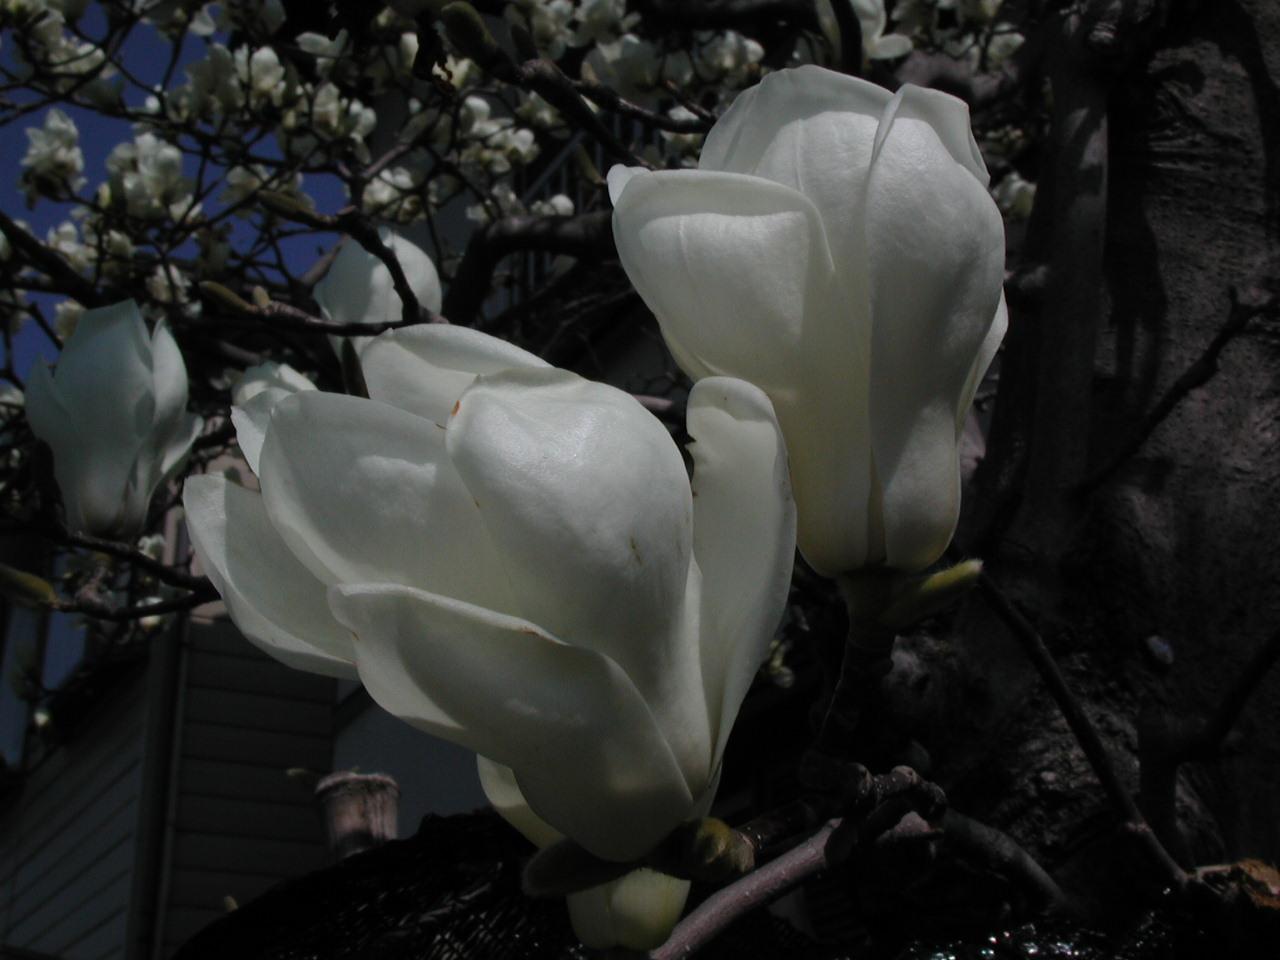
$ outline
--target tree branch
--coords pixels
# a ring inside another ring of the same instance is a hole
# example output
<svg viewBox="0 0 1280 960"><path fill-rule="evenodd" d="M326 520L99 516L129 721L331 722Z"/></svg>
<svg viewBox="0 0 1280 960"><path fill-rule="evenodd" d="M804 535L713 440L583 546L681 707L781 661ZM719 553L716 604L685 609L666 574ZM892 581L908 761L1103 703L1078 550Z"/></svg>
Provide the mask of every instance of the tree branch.
<svg viewBox="0 0 1280 960"><path fill-rule="evenodd" d="M1229 310L1228 319L1199 357L1182 373L1144 418L1133 435L1112 458L1092 472L1079 486L1078 491L1083 494L1092 491L1112 477L1119 468L1132 458L1156 429L1193 390L1208 383L1219 370L1219 357L1227 345L1245 330L1250 320L1276 311L1277 305L1274 297L1268 297L1245 304L1240 301L1237 290L1233 287L1229 291Z"/></svg>
<svg viewBox="0 0 1280 960"><path fill-rule="evenodd" d="M91 282L81 275L57 252L49 248L21 227L6 214L0 210L0 229L14 249L23 255L29 264L47 275L58 287L60 292L65 293L90 308L104 305L108 300L102 296Z"/></svg>
<svg viewBox="0 0 1280 960"><path fill-rule="evenodd" d="M513 216L494 221L473 233L463 257L452 279L444 303L444 312L457 323L470 326L477 318L488 292L493 271L502 258L516 251L527 249L585 257L607 258L615 254L610 211L599 211L571 217L555 216Z"/></svg>
<svg viewBox="0 0 1280 960"><path fill-rule="evenodd" d="M1114 807L1124 822L1145 849L1162 882L1181 890L1187 885L1188 878L1150 829L1137 804L1124 785L1104 744L1073 694L1038 631L1003 593L985 571L979 577L979 589L993 610L1007 626L1041 676Z"/></svg>
<svg viewBox="0 0 1280 960"><path fill-rule="evenodd" d="M750 911L775 899L810 876L828 868L827 845L840 821L833 820L820 828L816 833L781 856L714 894L677 925L667 942L649 954L650 960L674 960L691 956L737 919Z"/></svg>

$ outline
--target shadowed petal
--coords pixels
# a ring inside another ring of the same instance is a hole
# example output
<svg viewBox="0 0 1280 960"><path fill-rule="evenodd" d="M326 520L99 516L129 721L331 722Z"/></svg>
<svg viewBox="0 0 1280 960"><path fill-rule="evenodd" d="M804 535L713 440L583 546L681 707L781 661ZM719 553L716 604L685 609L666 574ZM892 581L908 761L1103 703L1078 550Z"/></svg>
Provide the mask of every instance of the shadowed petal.
<svg viewBox="0 0 1280 960"><path fill-rule="evenodd" d="M191 476L184 485L183 498L189 533L202 567L222 596L234 623L244 635L275 658L295 668L333 676L355 677L354 652L348 633L329 613L324 586L295 558L272 528L260 495L216 475Z"/></svg>

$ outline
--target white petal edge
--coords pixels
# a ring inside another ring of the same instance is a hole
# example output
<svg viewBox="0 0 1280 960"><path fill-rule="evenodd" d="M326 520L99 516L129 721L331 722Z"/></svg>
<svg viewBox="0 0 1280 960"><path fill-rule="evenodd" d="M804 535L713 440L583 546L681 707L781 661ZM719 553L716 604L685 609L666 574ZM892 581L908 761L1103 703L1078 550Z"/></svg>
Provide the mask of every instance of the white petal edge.
<svg viewBox="0 0 1280 960"><path fill-rule="evenodd" d="M688 815L694 804L682 775L646 704L624 672L612 660L594 652L563 644L530 622L411 588L375 584L334 586L329 592L330 609L354 634L360 678L375 701L403 720L511 768L529 805L546 823L603 859L628 861L644 855Z"/></svg>
<svg viewBox="0 0 1280 960"><path fill-rule="evenodd" d="M563 835L532 811L517 784L514 772L510 767L495 762L481 755L476 755L477 767L481 787L491 806L503 819L537 847L541 849L563 839Z"/></svg>
<svg viewBox="0 0 1280 960"><path fill-rule="evenodd" d="M1004 261L1004 224L993 199L971 171L958 165L935 126L907 113L897 117L878 149L868 182L867 235L880 239L869 249L873 324L870 381L872 444L882 497L887 565L903 571L919 570L936 560L949 542L959 511L959 469L956 454L956 411L999 305Z"/></svg>
<svg viewBox="0 0 1280 960"><path fill-rule="evenodd" d="M354 652L348 632L329 615L324 586L301 565L272 529L259 494L234 484L222 476L204 475L189 477L184 485L183 500L191 540L201 565L226 604L233 622L247 638L275 658L294 668L336 677L355 677Z"/></svg>
<svg viewBox="0 0 1280 960"><path fill-rule="evenodd" d="M619 256L628 276L656 317L675 355L696 360L696 369L686 369L691 376L732 375L748 379L771 393L792 388L811 350L826 351L832 346L822 341L835 326L834 305L828 301L834 285L834 270L821 218L811 202L797 191L757 177L710 171L664 171L634 175L622 193L613 213L613 230Z"/></svg>
<svg viewBox="0 0 1280 960"><path fill-rule="evenodd" d="M708 703L713 712L713 767L717 765L743 698L768 650L788 597L795 554L796 510L790 484L786 447L769 398L753 385L732 378L707 378L696 383L689 397L687 419L694 465L694 554L702 574L701 658Z"/></svg>
<svg viewBox="0 0 1280 960"><path fill-rule="evenodd" d="M433 422L373 400L321 392L300 392L284 398L275 405L259 457L259 479L268 513L281 536L303 563L324 582L382 582L411 585L514 613L514 608L503 568L487 537L476 504L445 452L445 431Z"/></svg>
<svg viewBox="0 0 1280 960"><path fill-rule="evenodd" d="M876 134L873 150L873 165L895 122L902 119L915 119L927 123L934 131L955 162L970 172L985 189L989 185L990 176L971 129L969 107L964 101L938 90L923 88L913 84L904 84L894 95L886 107Z"/></svg>
<svg viewBox="0 0 1280 960"><path fill-rule="evenodd" d="M873 83L813 65L806 65L769 74L756 85L741 93L708 134L699 159L699 170L754 172L760 159L785 125L819 113L837 112L879 117L892 96L887 90Z"/></svg>
<svg viewBox="0 0 1280 960"><path fill-rule="evenodd" d="M442 426L446 424L457 400L477 375L496 373L514 367L546 368L548 364L533 354L505 341L470 328L436 324L388 331L368 342L360 354L360 362L370 397L420 416Z"/></svg>

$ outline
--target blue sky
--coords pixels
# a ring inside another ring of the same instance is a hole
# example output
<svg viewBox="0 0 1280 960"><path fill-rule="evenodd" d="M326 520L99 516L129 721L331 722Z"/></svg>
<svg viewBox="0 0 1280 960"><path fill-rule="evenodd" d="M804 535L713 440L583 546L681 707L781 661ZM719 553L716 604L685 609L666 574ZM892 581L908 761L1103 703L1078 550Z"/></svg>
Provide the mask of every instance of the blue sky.
<svg viewBox="0 0 1280 960"><path fill-rule="evenodd" d="M25 130L42 127L49 108L24 116L0 136L0 208L12 217L25 222L37 237L43 239L48 231L70 218L71 206L41 199L29 210L20 185L21 163L29 142ZM78 126L86 181L81 193L87 196L107 177L106 159L115 145L134 139L130 123L87 110L60 105ZM172 43L145 23L133 31L124 47L122 61L129 72L143 84L154 85L163 79ZM26 323L14 339L15 367L24 380L35 358L55 361L57 350L35 324ZM346 202L345 192L335 179L309 176L303 185L322 211L336 211ZM188 35L183 42L173 84L186 82L184 66L201 57L209 42L226 42L225 35L217 34L207 39ZM315 255L316 239L304 237L284 247L290 267L303 271ZM97 5L92 3L78 25L89 37L103 37L106 32L105 19ZM125 102L140 107L146 94L133 84L125 84ZM50 319L58 297L33 295ZM233 234L233 241L247 239L253 231L241 221ZM13 66L13 44L6 44L0 55L5 67ZM277 155L274 141L265 141L259 150ZM196 159L188 156L185 162L188 174L195 174ZM205 204L206 211L219 209L216 200Z"/></svg>

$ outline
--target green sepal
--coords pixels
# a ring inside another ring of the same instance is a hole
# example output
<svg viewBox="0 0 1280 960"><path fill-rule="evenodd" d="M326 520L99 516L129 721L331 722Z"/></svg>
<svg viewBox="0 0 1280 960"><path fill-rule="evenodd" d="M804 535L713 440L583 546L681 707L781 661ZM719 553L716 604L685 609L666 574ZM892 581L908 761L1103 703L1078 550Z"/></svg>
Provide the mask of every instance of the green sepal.
<svg viewBox="0 0 1280 960"><path fill-rule="evenodd" d="M51 584L47 580L4 564L0 564L0 596L17 605L30 608L46 608L54 606L58 600L56 592Z"/></svg>

